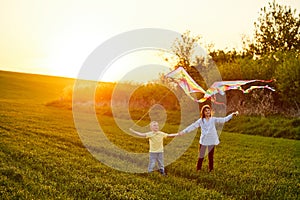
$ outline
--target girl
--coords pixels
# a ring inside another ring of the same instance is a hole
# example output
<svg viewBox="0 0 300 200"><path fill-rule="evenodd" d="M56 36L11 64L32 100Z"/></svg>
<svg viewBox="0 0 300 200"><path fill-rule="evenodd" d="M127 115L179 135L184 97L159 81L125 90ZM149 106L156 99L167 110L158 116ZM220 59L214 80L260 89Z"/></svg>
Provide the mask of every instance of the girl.
<svg viewBox="0 0 300 200"><path fill-rule="evenodd" d="M196 169L201 170L203 159L204 161L205 151L206 153L206 148L208 148L209 170L209 172L213 170L213 165L214 147L220 143L216 128L216 123L224 123L228 121L232 118L233 115L237 115L238 111L235 112L223 118L212 117L210 105L204 105L201 110L201 114L200 119L190 125L178 134L181 135L190 132L195 129L199 127L201 127L201 134L199 144L199 152L197 165Z"/></svg>

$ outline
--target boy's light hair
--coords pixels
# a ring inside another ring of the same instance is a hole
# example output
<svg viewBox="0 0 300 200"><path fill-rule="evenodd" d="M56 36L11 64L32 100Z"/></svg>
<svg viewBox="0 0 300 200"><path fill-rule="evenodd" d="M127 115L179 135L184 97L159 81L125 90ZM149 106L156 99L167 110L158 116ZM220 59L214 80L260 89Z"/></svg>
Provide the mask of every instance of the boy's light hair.
<svg viewBox="0 0 300 200"><path fill-rule="evenodd" d="M158 124L158 122L157 121L151 121L150 126L151 128L154 124Z"/></svg>

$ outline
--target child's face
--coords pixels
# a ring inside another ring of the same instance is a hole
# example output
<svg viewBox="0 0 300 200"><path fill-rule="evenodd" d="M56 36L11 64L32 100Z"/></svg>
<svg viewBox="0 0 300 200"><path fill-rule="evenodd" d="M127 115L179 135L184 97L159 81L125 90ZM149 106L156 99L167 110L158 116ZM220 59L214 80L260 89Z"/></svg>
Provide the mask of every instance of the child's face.
<svg viewBox="0 0 300 200"><path fill-rule="evenodd" d="M205 117L210 117L211 115L211 110L209 108L205 108L207 109L204 109L204 113Z"/></svg>
<svg viewBox="0 0 300 200"><path fill-rule="evenodd" d="M159 131L159 127L158 123L153 123L151 126L151 130L157 132L155 131Z"/></svg>

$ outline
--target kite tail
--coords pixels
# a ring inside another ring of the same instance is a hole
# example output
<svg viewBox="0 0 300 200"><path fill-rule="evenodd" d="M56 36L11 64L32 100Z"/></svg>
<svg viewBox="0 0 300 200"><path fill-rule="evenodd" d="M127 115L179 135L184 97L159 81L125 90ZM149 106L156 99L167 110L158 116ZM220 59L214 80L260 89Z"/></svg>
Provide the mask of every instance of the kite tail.
<svg viewBox="0 0 300 200"><path fill-rule="evenodd" d="M200 99L199 100L194 98L190 96L190 97L194 99L194 101L199 102L197 103L202 103L208 100L209 99L215 104L221 105L225 105L226 104L222 102L218 102L216 99L215 95L208 97L204 97Z"/></svg>
<svg viewBox="0 0 300 200"><path fill-rule="evenodd" d="M272 88L267 85L265 86L252 86L246 90L243 90L244 93L248 93L252 91L254 89L260 88L258 89L263 88L264 88L268 89L272 91L274 91L276 90Z"/></svg>
<svg viewBox="0 0 300 200"><path fill-rule="evenodd" d="M214 95L210 97L210 100L215 104L220 105L224 105L226 104L222 102L218 102L216 99L216 96Z"/></svg>
<svg viewBox="0 0 300 200"><path fill-rule="evenodd" d="M274 80L259 80L257 81L268 83L272 82Z"/></svg>

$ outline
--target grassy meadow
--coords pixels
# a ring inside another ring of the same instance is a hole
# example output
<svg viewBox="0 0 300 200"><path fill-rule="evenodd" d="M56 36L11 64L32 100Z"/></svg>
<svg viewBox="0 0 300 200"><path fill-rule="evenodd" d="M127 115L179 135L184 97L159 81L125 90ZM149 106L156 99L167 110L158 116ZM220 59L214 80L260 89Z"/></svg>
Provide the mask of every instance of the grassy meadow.
<svg viewBox="0 0 300 200"><path fill-rule="evenodd" d="M72 79L0 71L0 199L299 199L300 184L299 180L300 176L300 141L296 140L249 135L232 132L222 132L220 137L221 143L215 150L215 170L211 173L206 172L207 160L206 158L201 172L196 172L195 165L197 157L199 132L195 138L192 144L184 154L172 164L166 166L167 176L163 177L158 173L149 174L145 173L127 173L116 170L103 164L93 157L81 142L74 125L72 110L47 105L47 103L60 98L63 89L73 83ZM101 115L99 119L107 136L126 149L141 152L147 152L148 144L146 139L132 138L136 144L133 150L127 134L122 134L111 116ZM168 124L164 127L164 131L176 130L177 124ZM119 135L116 140L115 135Z"/></svg>

